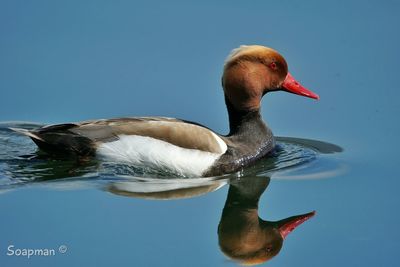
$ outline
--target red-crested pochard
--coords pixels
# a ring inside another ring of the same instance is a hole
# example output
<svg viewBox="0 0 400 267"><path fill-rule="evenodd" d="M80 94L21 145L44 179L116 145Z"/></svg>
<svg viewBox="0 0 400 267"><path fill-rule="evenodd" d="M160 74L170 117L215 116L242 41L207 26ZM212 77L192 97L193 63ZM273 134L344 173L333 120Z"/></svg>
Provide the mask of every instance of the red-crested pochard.
<svg viewBox="0 0 400 267"><path fill-rule="evenodd" d="M45 126L34 130L12 129L28 136L43 150L50 153L61 153L77 155L81 157L94 156L117 162L166 170L185 176L209 176L225 174L237 171L263 157L275 148L275 141L272 133L261 118L260 109L261 98L268 92L281 90L308 97L318 100L319 96L300 85L290 74L285 59L276 51L267 47L256 45L235 48L228 57L224 65L222 82L229 119L230 133L225 136L218 134L203 126L196 123L178 119L159 117L141 117L106 119Z"/></svg>
<svg viewBox="0 0 400 267"><path fill-rule="evenodd" d="M266 221L259 217L259 203L261 196L269 185L270 177L251 177L251 179L231 180L230 183L227 197L218 228L218 237L220 247L223 253L231 259L238 262L243 265L254 265L263 263L271 259L279 253L287 236L300 225L311 218L315 215L315 211L299 215L292 216L278 221Z"/></svg>

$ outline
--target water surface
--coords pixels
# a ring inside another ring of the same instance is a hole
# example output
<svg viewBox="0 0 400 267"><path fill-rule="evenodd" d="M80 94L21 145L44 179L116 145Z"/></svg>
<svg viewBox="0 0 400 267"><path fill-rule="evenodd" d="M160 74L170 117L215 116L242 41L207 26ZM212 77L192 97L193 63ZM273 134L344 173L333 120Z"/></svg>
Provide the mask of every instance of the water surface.
<svg viewBox="0 0 400 267"><path fill-rule="evenodd" d="M219 224L215 226L218 230L218 241L221 258L228 257L232 262L243 263L261 263L278 254L282 246L280 235L274 236L274 229L280 229L273 223L260 219L265 225L260 228L254 228L252 219L246 215L251 210L255 217L259 219L258 203L261 196L268 186L270 179L305 179L326 178L334 176L343 171L343 164L327 155L343 151L340 147L329 143L307 139L278 137L276 151L267 157L259 161L254 165L232 174L215 177L177 177L172 174L158 170L140 168L128 165L111 162L100 161L94 158L83 162L75 158L60 156L49 155L37 149L34 143L27 137L15 132L11 128L33 129L43 125L32 123L9 122L0 124L0 192L7 194L16 190L53 190L57 191L94 190L130 198L148 200L181 200L203 196L226 187L230 189ZM8 257L13 260L21 258L36 261L36 258L54 257L66 254L69 246L64 243L56 247L58 255L26 255L29 248L23 253L23 248L13 244L7 246ZM258 237L265 235L266 240L251 241L253 247L250 252L244 244L245 237L255 231L259 231ZM180 224L185 222L176 222L177 229L184 228ZM160 221L158 227L168 227ZM20 252L21 256L8 255ZM242 252L236 252L241 247ZM54 249L51 245L48 250ZM203 201L199 200L201 206Z"/></svg>
<svg viewBox="0 0 400 267"><path fill-rule="evenodd" d="M260 44L275 48L285 56L291 73L304 85L321 96L319 102L280 92L265 95L262 105L262 116L277 137L282 149L273 157L232 176L215 177L205 180L171 177L164 173L150 173L144 170L93 161L84 163L62 158L49 158L39 152L28 138L16 135L6 129L7 123L2 123L0 131L0 266L237 266L220 250L218 228L229 191L261 193L256 214L264 220L274 221L315 210L316 214L287 237L281 250L266 266L398 266L400 231L398 180L400 126L397 116L400 112L398 78L400 4L396 1L258 1L235 3L228 1L203 1L196 3L180 1L63 1L5 1L0 2L0 122L18 121L54 123L129 116L168 116L198 122L220 133L228 133L228 121L220 80L224 60L230 50L242 44ZM6 255L9 244L19 248L57 248L67 245L67 252L50 257L11 257ZM253 190L246 190L249 176L254 178ZM344 148L341 152L326 143ZM35 128L38 124L23 124Z"/></svg>

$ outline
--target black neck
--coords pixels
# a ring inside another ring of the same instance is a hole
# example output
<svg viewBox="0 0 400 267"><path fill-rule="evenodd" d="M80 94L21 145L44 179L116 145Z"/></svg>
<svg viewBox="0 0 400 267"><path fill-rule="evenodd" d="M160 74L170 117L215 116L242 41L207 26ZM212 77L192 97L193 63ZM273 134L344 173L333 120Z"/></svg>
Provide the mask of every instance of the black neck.
<svg viewBox="0 0 400 267"><path fill-rule="evenodd" d="M228 193L227 199L225 205L225 207L239 206L243 208L258 208L258 203L261 196L269 185L270 179L269 177L249 177L249 179L245 179L231 182Z"/></svg>
<svg viewBox="0 0 400 267"><path fill-rule="evenodd" d="M268 153L273 150L275 143L273 135L270 129L266 125L262 119L259 109L246 111L237 110L234 107L226 97L226 103L228 111L230 128L230 132L224 139L228 146L227 151L219 158L217 163L212 167L203 175L208 176L213 176L233 172L253 163L257 160L263 157Z"/></svg>
<svg viewBox="0 0 400 267"><path fill-rule="evenodd" d="M237 135L249 128L244 126L254 123L260 123L264 125L262 121L261 115L259 109L253 110L237 110L232 104L226 96L225 95L225 100L228 112L230 129L229 136L236 135Z"/></svg>

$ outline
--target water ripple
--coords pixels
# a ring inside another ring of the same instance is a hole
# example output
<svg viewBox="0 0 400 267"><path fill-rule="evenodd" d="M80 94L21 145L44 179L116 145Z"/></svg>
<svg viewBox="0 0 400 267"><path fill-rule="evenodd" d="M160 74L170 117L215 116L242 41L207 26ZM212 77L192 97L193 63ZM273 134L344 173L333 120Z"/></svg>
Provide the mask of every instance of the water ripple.
<svg viewBox="0 0 400 267"><path fill-rule="evenodd" d="M88 161L80 161L69 158L50 158L45 154L40 152L29 138L19 135L8 129L8 127L15 127L29 129L41 126L40 124L30 123L9 122L0 124L0 192L28 185L50 185L54 188L102 187L113 193L124 195L129 194L149 194L155 198L159 196L150 193L164 190L181 190L182 196L186 194L188 188L201 187L206 192L218 189L230 179L235 179L248 176L267 176L276 179L312 179L332 177L345 170L345 166L329 154L343 151L340 147L333 144L314 140L289 137L277 137L277 150L270 156L260 160L254 165L234 174L207 178L194 178L174 177L173 174L146 168L139 168L123 164L118 164L106 162L101 162L95 159ZM204 192L200 190L192 193ZM184 193L181 188L186 188Z"/></svg>

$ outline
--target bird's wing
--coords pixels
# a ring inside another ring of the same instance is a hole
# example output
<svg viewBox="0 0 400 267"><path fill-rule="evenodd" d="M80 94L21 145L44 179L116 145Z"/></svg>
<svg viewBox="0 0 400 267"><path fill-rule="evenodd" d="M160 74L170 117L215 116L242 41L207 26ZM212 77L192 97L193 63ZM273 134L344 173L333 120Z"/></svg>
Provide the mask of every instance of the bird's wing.
<svg viewBox="0 0 400 267"><path fill-rule="evenodd" d="M144 136L158 139L183 148L192 149L197 149L202 151L221 154L226 151L226 145L222 138L207 128L197 124L181 120L161 117L136 117L132 118L123 118L89 121L81 123L69 130L72 132L84 136L96 142L105 142L117 139L122 135L133 135Z"/></svg>
<svg viewBox="0 0 400 267"><path fill-rule="evenodd" d="M194 123L176 119L160 117L135 117L131 118L122 118L98 120L86 121L79 123L74 123L51 125L45 126L35 130L29 131L15 130L32 138L39 147L45 150L55 150L70 151L79 154L89 154L94 152L97 145L108 142L118 140L120 136L130 136L135 135L149 137L167 142L180 147L188 149L195 149L207 152L222 154L226 151L227 146L222 137L221 137L205 127Z"/></svg>

